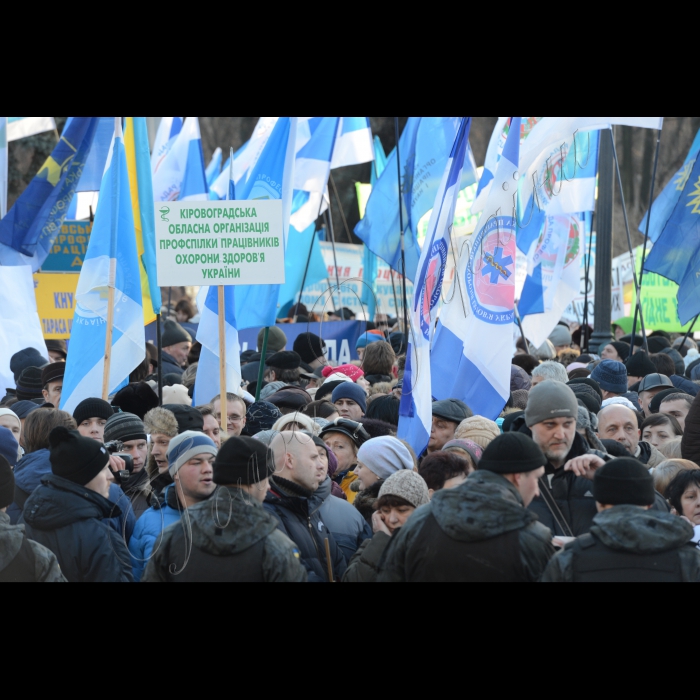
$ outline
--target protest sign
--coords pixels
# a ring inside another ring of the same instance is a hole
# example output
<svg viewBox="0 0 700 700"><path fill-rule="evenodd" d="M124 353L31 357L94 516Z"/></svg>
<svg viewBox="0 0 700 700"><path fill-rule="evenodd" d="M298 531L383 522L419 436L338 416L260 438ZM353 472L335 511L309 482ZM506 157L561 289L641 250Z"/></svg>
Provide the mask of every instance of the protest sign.
<svg viewBox="0 0 700 700"><path fill-rule="evenodd" d="M64 221L60 233L57 237L47 258L41 268L42 272L67 272L80 273L89 242L92 229L92 223L88 221Z"/></svg>
<svg viewBox="0 0 700 700"><path fill-rule="evenodd" d="M38 273L33 276L35 289L36 303L43 333L45 339L69 339L75 310L76 296L79 275L75 274Z"/></svg>
<svg viewBox="0 0 700 700"><path fill-rule="evenodd" d="M282 204L281 200L256 200L252 201L231 201L214 203L188 202L156 202L156 246L158 282L161 287L187 285L212 286L281 284L285 281L284 260L284 238Z"/></svg>

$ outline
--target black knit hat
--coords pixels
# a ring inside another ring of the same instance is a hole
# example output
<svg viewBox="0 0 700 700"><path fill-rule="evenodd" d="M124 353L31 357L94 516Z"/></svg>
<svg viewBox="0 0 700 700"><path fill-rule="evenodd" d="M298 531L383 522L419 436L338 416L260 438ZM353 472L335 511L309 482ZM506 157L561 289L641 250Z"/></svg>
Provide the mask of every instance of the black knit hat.
<svg viewBox="0 0 700 700"><path fill-rule="evenodd" d="M655 492L653 478L646 467L637 460L628 458L619 458L611 461L596 471L593 484L593 494L596 501L602 505L626 505L649 506L653 505L655 501Z"/></svg>
<svg viewBox="0 0 700 700"><path fill-rule="evenodd" d="M302 362L311 363L324 357L325 342L320 337L312 333L303 333L298 336L293 345L293 349L301 358Z"/></svg>
<svg viewBox="0 0 700 700"><path fill-rule="evenodd" d="M82 401L74 410L73 417L79 427L85 421L94 418L99 418L107 420L114 415L114 411L111 405L107 402L101 399L95 398L90 398Z"/></svg>
<svg viewBox="0 0 700 700"><path fill-rule="evenodd" d="M26 348L14 354L10 360L10 367L16 384L23 370L29 367L36 367L40 368L48 364L48 360L42 356L40 352L33 348Z"/></svg>
<svg viewBox="0 0 700 700"><path fill-rule="evenodd" d="M599 383L589 377L583 378L572 379L567 383L574 391L574 386L581 384L586 385L592 388L599 396L602 404L603 398L602 392Z"/></svg>
<svg viewBox="0 0 700 700"><path fill-rule="evenodd" d="M57 362L46 365L42 370L41 375L42 388L46 386L50 383L62 380L64 377L66 369L66 362Z"/></svg>
<svg viewBox="0 0 700 700"><path fill-rule="evenodd" d="M215 460L213 467L213 479L214 483L221 486L232 485L250 485L259 483L274 473L274 464L269 455L269 449L261 441L246 437L231 437L222 447Z"/></svg>
<svg viewBox="0 0 700 700"><path fill-rule="evenodd" d="M587 409L592 413L597 414L600 412L602 404L602 400L600 396L590 385L584 384L572 384L570 381L569 385L579 401L583 401Z"/></svg>
<svg viewBox="0 0 700 700"><path fill-rule="evenodd" d="M499 436L486 448L478 465L478 470L484 470L500 474L514 474L531 472L547 465L547 459L537 444L531 439L522 433L516 432L510 432Z"/></svg>
<svg viewBox="0 0 700 700"><path fill-rule="evenodd" d="M192 342L192 339L189 333L181 326L177 322L169 320L165 322L162 335L162 347L166 348L172 346L185 342Z"/></svg>
<svg viewBox="0 0 700 700"><path fill-rule="evenodd" d="M63 356L64 360L67 358L67 345L65 340L46 340L45 343L48 352L52 352L60 354Z"/></svg>
<svg viewBox="0 0 700 700"><path fill-rule="evenodd" d="M120 408L123 412L133 414L137 416L142 420L148 412L159 405L159 400L157 395L151 387L146 382L141 382L137 384L130 384L116 394L112 401L112 405Z"/></svg>
<svg viewBox="0 0 700 700"><path fill-rule="evenodd" d="M127 442L147 439L146 432L143 422L138 416L130 413L120 413L112 416L107 422L104 432L104 438L105 442L110 442L114 441Z"/></svg>
<svg viewBox="0 0 700 700"><path fill-rule="evenodd" d="M609 344L614 348L624 363L629 357L631 352L631 345L623 342L616 341Z"/></svg>
<svg viewBox="0 0 700 700"><path fill-rule="evenodd" d="M645 377L650 374L656 373L656 367L651 361L646 353L642 351L638 351L627 360L626 364L628 376L635 377Z"/></svg>
<svg viewBox="0 0 700 700"><path fill-rule="evenodd" d="M173 414L178 424L178 434L188 431L202 432L204 427L204 420L202 415L196 408L183 405L169 404L162 407Z"/></svg>
<svg viewBox="0 0 700 700"><path fill-rule="evenodd" d="M14 495L15 483L14 474L10 464L5 457L0 455L0 510L9 507L14 501Z"/></svg>
<svg viewBox="0 0 700 700"><path fill-rule="evenodd" d="M99 441L89 438L82 437L77 431L70 431L62 426L54 429L49 436L50 448L50 461L53 474L66 479L79 485L84 486L94 479L104 468L109 462L109 455L106 449Z"/></svg>
<svg viewBox="0 0 700 700"><path fill-rule="evenodd" d="M635 338L634 343L636 347L643 347L644 343L642 336L636 334ZM632 342L633 342L631 333L629 335L622 337L620 340L632 346Z"/></svg>
<svg viewBox="0 0 700 700"><path fill-rule="evenodd" d="M278 407L266 401L260 401L251 405L248 410L246 420L246 424L243 430L246 435L253 436L263 431L271 430L273 425L283 416Z"/></svg>
<svg viewBox="0 0 700 700"><path fill-rule="evenodd" d="M268 358L266 364L270 367L281 369L293 370L301 367L301 358L297 352L283 351L275 354Z"/></svg>
<svg viewBox="0 0 700 700"><path fill-rule="evenodd" d="M22 371L17 381L16 390L17 388L17 396L19 400L31 400L43 397L42 370L36 367L28 367Z"/></svg>
<svg viewBox="0 0 700 700"><path fill-rule="evenodd" d="M653 354L660 353L667 348L671 348L671 344L669 340L664 337L649 337L647 342L648 342L649 351Z"/></svg>

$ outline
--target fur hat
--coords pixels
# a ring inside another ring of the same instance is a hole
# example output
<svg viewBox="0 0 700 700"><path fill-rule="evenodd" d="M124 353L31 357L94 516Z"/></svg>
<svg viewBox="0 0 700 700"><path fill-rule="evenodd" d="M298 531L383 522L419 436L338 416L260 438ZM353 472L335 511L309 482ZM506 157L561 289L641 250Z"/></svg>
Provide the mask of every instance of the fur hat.
<svg viewBox="0 0 700 700"><path fill-rule="evenodd" d="M174 414L170 411L166 409L158 407L153 409L146 414L143 420L147 434L151 435L158 434L166 435L172 439L177 436L179 431L178 424Z"/></svg>
<svg viewBox="0 0 700 700"><path fill-rule="evenodd" d="M157 394L146 382L141 382L137 384L130 384L116 394L112 401L112 405L121 408L124 413L132 413L142 419L151 410L157 407L159 403Z"/></svg>

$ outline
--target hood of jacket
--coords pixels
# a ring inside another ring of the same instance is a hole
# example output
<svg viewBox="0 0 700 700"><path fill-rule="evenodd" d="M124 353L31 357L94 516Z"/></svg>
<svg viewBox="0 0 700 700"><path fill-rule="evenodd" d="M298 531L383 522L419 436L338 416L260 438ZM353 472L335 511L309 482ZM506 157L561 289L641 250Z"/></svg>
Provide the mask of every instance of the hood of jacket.
<svg viewBox="0 0 700 700"><path fill-rule="evenodd" d="M193 546L209 554L217 556L231 556L242 552L264 539L277 529L277 520L271 515L253 498L239 489L226 487L219 487L213 496L207 501L190 508L183 515L181 524L185 524L189 514L192 526L192 542Z"/></svg>
<svg viewBox="0 0 700 700"><path fill-rule="evenodd" d="M644 510L635 506L621 505L600 513L594 519L590 532L605 545L613 550L639 554L652 554L671 550L685 545L691 541L694 533L693 527L681 518L670 514Z"/></svg>
<svg viewBox="0 0 700 700"><path fill-rule="evenodd" d="M16 486L29 495L40 485L43 477L51 474L50 453L48 449L43 449L24 456L17 465L14 470Z"/></svg>
<svg viewBox="0 0 700 700"><path fill-rule="evenodd" d="M433 498L429 507L443 532L453 539L464 542L473 542L482 541L525 528L537 519L535 515L524 508L522 498L517 490L502 476L486 471L477 471L471 475L465 483L455 489L439 491Z"/></svg>
<svg viewBox="0 0 700 700"><path fill-rule="evenodd" d="M24 528L21 526L13 526L10 521L10 517L4 513L0 513L0 542L2 542L0 549L0 571L3 571L12 562L19 552L24 536Z"/></svg>
<svg viewBox="0 0 700 700"><path fill-rule="evenodd" d="M41 485L28 499L23 514L24 521L34 529L50 531L71 525L81 520L96 519L100 520L118 517L122 514L120 508L95 492L52 474L42 478Z"/></svg>

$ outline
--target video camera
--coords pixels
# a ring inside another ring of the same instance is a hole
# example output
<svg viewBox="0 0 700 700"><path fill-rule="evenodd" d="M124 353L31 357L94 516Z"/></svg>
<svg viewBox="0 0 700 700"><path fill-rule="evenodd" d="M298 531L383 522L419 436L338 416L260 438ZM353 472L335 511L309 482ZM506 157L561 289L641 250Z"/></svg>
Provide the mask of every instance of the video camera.
<svg viewBox="0 0 700 700"><path fill-rule="evenodd" d="M104 446L110 455L121 458L125 463L126 469L118 472L113 472L115 480L118 484L123 484L127 482L133 473L134 469L133 456L123 452L124 446L122 442L116 440L106 443Z"/></svg>

